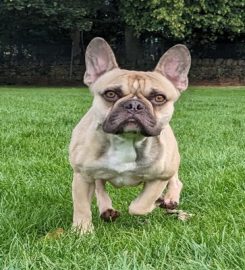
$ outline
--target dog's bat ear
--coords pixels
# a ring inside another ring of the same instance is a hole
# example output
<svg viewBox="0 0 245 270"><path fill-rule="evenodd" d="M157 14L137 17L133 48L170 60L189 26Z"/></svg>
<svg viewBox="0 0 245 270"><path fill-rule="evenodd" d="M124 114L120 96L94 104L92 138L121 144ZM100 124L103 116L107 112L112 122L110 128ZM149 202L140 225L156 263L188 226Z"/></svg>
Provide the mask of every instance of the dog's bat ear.
<svg viewBox="0 0 245 270"><path fill-rule="evenodd" d="M188 86L188 78L187 76L190 68L191 62L191 58L190 53L186 46L182 45L179 44L172 47L161 57L154 71L161 73L164 76L172 82L173 84L180 92L186 90Z"/></svg>
<svg viewBox="0 0 245 270"><path fill-rule="evenodd" d="M89 86L95 82L100 76L109 71L113 69L118 67L114 54L111 48L107 42L102 38L98 37L96 37L91 41L87 47L85 57L86 67L86 71L84 75L84 83Z"/></svg>

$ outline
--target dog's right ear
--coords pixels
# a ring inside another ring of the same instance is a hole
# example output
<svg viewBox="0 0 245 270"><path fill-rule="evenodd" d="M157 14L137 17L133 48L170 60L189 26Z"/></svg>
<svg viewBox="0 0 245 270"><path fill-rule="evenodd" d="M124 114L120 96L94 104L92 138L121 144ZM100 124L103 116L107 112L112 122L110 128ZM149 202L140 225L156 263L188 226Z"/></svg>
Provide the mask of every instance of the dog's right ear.
<svg viewBox="0 0 245 270"><path fill-rule="evenodd" d="M117 63L113 52L111 48L107 42L102 38L96 37L91 41L87 47L85 57L86 67L86 71L84 75L84 83L89 86L95 82L100 76L109 71L115 68L119 68Z"/></svg>

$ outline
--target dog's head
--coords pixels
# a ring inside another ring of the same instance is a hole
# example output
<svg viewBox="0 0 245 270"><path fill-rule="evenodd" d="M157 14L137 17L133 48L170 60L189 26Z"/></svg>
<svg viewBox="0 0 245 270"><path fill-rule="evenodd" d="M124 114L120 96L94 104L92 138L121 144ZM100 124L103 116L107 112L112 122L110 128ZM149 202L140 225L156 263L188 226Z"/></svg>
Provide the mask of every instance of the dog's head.
<svg viewBox="0 0 245 270"><path fill-rule="evenodd" d="M119 68L112 50L103 38L95 38L89 44L86 51L86 71L84 77L84 83L89 86L94 96L92 108L96 119L106 133L120 134L128 132L138 133L144 136L156 136L160 134L162 130L169 122L172 116L174 109L174 103L180 95L180 93L186 89L188 85L188 80L187 76L190 67L191 59L188 49L183 45L177 45L169 49L160 59L154 71L150 72L131 71L125 70Z"/></svg>

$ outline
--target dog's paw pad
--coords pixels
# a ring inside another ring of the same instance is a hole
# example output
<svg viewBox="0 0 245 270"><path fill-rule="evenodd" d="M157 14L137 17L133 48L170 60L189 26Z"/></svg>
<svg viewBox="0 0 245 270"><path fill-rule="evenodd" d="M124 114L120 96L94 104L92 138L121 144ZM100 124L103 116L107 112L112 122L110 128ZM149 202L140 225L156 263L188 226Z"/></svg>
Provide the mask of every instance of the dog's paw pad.
<svg viewBox="0 0 245 270"><path fill-rule="evenodd" d="M120 212L116 211L118 210L111 209L107 209L107 210L103 212L100 216L104 221L109 222L115 221L120 215Z"/></svg>
<svg viewBox="0 0 245 270"><path fill-rule="evenodd" d="M157 206L158 204L160 208L163 208L172 210L177 208L178 204L176 201L166 200L162 199L164 198L159 198L156 202Z"/></svg>

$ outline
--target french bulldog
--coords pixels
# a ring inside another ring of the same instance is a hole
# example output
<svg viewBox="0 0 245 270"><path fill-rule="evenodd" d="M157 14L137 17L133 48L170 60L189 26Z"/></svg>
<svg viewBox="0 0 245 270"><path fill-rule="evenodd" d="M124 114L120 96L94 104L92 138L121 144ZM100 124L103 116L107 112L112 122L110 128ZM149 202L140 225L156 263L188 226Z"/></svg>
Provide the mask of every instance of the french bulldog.
<svg viewBox="0 0 245 270"><path fill-rule="evenodd" d="M86 70L84 77L84 82L90 89L93 95L93 102L91 107L74 129L69 149L69 159L74 172L72 187L73 204L74 208L73 219L73 225L81 234L93 231L91 208L91 202L95 192L101 218L107 221L113 221L119 216L119 212L113 208L111 199L106 191L106 181L117 187L143 185L143 189L136 199L129 204L129 214L134 215L146 215L159 205L168 209L175 209L179 203L182 183L179 179L178 174L180 159L177 143L173 132L169 124L174 111L174 104L180 96L181 92L187 89L188 83L188 74L191 62L189 50L183 45L177 45L170 48L160 59L153 72L131 71L119 68L112 50L104 39L97 37L92 40L87 47L85 56Z"/></svg>

